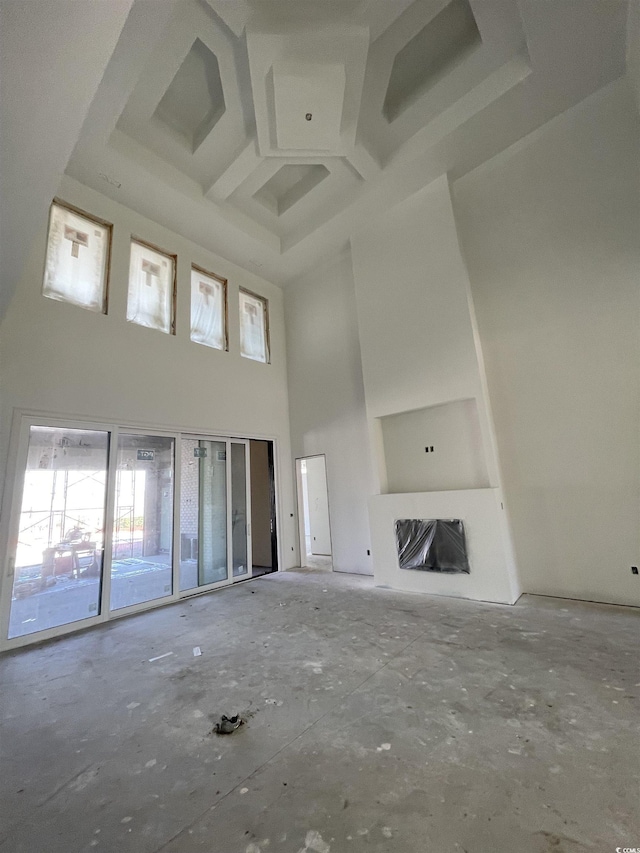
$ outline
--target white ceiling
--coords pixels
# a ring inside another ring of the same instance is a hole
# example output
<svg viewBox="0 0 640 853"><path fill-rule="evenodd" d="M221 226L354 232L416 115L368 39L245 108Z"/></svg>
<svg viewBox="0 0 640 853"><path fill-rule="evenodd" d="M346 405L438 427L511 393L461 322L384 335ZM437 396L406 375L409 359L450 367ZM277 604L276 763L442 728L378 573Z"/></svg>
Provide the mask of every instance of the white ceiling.
<svg viewBox="0 0 640 853"><path fill-rule="evenodd" d="M135 0L87 117L67 169L68 174L233 261L282 285L342 246L352 229L381 205L394 203L447 171L454 180L625 72L627 0L298 0Z"/></svg>

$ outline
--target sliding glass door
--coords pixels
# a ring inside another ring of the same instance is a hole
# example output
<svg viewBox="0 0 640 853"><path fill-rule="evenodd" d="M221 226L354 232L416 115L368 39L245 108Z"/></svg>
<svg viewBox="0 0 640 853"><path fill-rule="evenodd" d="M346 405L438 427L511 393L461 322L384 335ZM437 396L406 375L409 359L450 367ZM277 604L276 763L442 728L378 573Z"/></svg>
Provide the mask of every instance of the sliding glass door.
<svg viewBox="0 0 640 853"><path fill-rule="evenodd" d="M19 522L8 635L11 639L94 617L100 613L108 457L110 434L106 431L30 426L22 501Z"/></svg>
<svg viewBox="0 0 640 853"><path fill-rule="evenodd" d="M180 537L180 590L184 592L225 583L230 579L250 576L249 517L247 480L248 475L246 442L220 438L195 438L182 438L181 457Z"/></svg>
<svg viewBox="0 0 640 853"><path fill-rule="evenodd" d="M115 505L111 559L110 610L117 610L172 595L172 541L173 525L174 437L133 434L120 432L118 437L115 478Z"/></svg>
<svg viewBox="0 0 640 853"><path fill-rule="evenodd" d="M252 576L250 441L226 437L155 433L107 424L64 423L24 416L17 444L16 502L11 512L8 586L2 586L0 646L23 645L24 638L43 639L110 619L111 615L133 612Z"/></svg>
<svg viewBox="0 0 640 853"><path fill-rule="evenodd" d="M227 495L226 444L225 440L182 439L180 561L180 590L185 591L226 581L228 577L227 558Z"/></svg>

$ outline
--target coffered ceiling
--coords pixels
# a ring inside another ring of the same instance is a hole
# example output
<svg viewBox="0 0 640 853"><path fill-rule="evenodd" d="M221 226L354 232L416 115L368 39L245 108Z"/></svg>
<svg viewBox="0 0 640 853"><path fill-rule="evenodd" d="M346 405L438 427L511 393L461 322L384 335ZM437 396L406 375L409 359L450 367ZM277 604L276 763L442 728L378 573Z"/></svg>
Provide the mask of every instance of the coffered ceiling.
<svg viewBox="0 0 640 853"><path fill-rule="evenodd" d="M68 174L239 264L282 285L343 244L352 228L379 206L395 202L447 171L454 179L493 156L625 71L626 0L309 0L135 0L66 170Z"/></svg>

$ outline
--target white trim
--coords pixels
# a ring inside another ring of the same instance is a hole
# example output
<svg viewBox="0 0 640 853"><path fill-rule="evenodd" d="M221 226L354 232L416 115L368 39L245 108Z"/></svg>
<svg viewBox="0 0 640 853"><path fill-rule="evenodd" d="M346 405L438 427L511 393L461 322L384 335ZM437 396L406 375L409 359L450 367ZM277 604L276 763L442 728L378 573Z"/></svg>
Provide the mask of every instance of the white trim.
<svg viewBox="0 0 640 853"><path fill-rule="evenodd" d="M295 466L296 505L297 506L298 526L299 565L303 568L307 566L306 536L305 529L305 519L302 482L301 463L305 457L301 457L294 460Z"/></svg>
<svg viewBox="0 0 640 853"><path fill-rule="evenodd" d="M92 428L86 425L92 425L96 428L102 428L106 425L110 427L117 424L122 431L131 430L142 434L161 435L169 434L173 436L181 434L186 437L201 438L207 438L211 436L220 436L245 440L277 441L275 434L247 433L240 435L234 430L229 428L213 428L193 427L182 424L155 424L143 421L139 422L130 421L125 418L118 418L114 420L95 418L75 413L62 413L58 411L37 410L16 408L14 412L19 418L26 417L44 421L41 425L50 425L51 421L57 421L64 427L73 428L70 424L77 423L79 428Z"/></svg>
<svg viewBox="0 0 640 853"><path fill-rule="evenodd" d="M273 455L273 467L275 502L276 524L276 538L277 548L276 552L277 562L277 567L273 571L284 571L283 554L282 548L283 538L282 532L283 528L283 516L284 512L282 504L282 499L280 487L281 475L280 467L281 463L280 459L279 444L277 439L266 439L272 441Z"/></svg>
<svg viewBox="0 0 640 853"><path fill-rule="evenodd" d="M100 614L104 622L109 618L110 610L112 551L113 534L115 511L115 494L119 429L116 425L109 433L109 453L107 475L106 504L104 528L102 565Z"/></svg>
<svg viewBox="0 0 640 853"><path fill-rule="evenodd" d="M182 434L178 434L174 446L173 509L172 558L172 570L171 574L172 582L172 600L179 600L180 596L181 545L181 521L180 514L181 510L182 458Z"/></svg>

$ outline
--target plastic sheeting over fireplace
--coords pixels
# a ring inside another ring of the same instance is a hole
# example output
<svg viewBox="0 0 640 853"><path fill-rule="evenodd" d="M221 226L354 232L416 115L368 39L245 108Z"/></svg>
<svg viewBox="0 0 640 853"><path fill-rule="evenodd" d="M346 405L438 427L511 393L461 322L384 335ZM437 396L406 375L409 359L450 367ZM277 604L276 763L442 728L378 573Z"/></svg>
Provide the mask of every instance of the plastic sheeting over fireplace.
<svg viewBox="0 0 640 853"><path fill-rule="evenodd" d="M470 573L470 568L467 553L463 520L458 519L400 519L395 522L397 552L400 569L405 569L451 573Z"/></svg>

